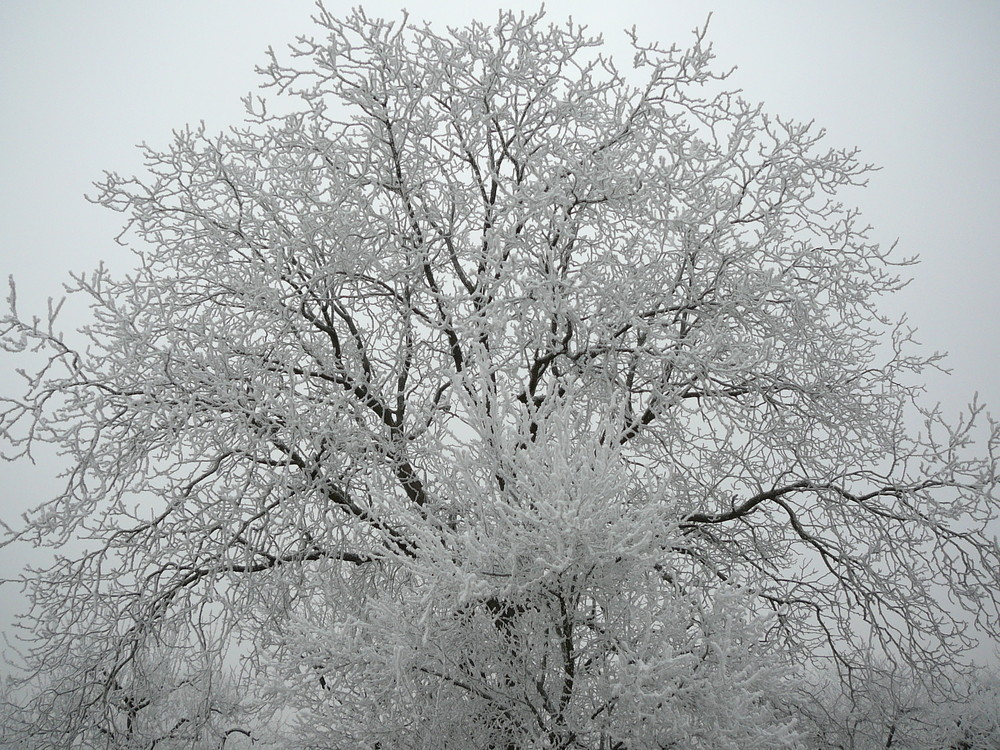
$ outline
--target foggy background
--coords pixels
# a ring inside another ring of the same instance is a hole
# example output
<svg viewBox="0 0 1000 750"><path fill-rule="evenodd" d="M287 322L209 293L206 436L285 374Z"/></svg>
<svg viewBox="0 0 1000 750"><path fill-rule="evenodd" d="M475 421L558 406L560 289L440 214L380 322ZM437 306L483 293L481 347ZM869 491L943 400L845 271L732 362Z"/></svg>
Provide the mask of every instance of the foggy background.
<svg viewBox="0 0 1000 750"><path fill-rule="evenodd" d="M948 350L952 376L928 375L927 399L954 414L977 392L1000 414L1000 386L995 375L1000 357L996 328L1000 305L994 286L1000 272L997 218L1000 213L1000 2L745 1L663 2L548 0L545 7L552 23L571 16L611 42L622 68L631 62L623 29L636 25L641 39L685 46L713 10L709 31L719 70L739 66L729 83L774 114L815 122L828 130L828 147L861 147L863 160L882 166L865 190L843 195L846 203L859 205L881 243L899 240L899 256L921 255L910 286L884 309L895 318L907 312L926 351ZM167 145L173 129L203 120L211 133L242 121L241 97L258 86L253 66L263 63L266 46L282 47L298 34L312 34L312 0L172 0L168 3L131 0L0 2L0 283L15 275L21 313L44 315L46 297L59 296L68 271L87 271L103 261L120 276L132 266L129 252L113 243L124 217L89 204L83 198L105 169L131 175L143 169L135 144ZM37 465L0 463L0 519L13 526L23 509L48 498L57 486L58 462L41 454ZM460 26L473 19L492 21L500 7L537 11L537 2L409 2L410 20ZM32 553L22 548L0 548L0 578L13 577ZM0 590L0 628L5 629L23 600L9 583ZM0 351L0 395L17 391L16 358ZM400 18L400 2L364 2L368 15ZM83 322L72 306L61 322L70 329ZM346 14L351 4L330 1L329 10Z"/></svg>

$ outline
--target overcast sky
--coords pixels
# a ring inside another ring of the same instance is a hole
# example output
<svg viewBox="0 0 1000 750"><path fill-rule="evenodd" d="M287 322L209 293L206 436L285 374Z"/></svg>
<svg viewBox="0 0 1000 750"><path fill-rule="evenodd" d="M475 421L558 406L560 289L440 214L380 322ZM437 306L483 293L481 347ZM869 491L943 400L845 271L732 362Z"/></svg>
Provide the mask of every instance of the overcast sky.
<svg viewBox="0 0 1000 750"><path fill-rule="evenodd" d="M553 22L573 16L625 52L623 29L636 25L642 38L683 44L713 10L710 33L721 68L739 66L732 80L750 99L764 101L772 113L816 122L827 129L829 146L861 148L864 159L882 166L866 191L853 192L847 200L860 206L884 243L899 239L902 254L922 256L911 286L891 305L894 315L907 311L927 349L950 350L951 378L931 378L928 397L954 411L977 391L1000 412L1000 385L995 377L1000 351L996 329L1000 306L994 286L1000 275L1000 244L995 223L1000 210L1000 84L1000 2L910 2L753 0L662 2L551 0L544 5ZM105 169L131 174L141 168L134 144L165 145L172 129L203 120L212 131L241 121L240 97L258 85L254 71L268 45L279 47L311 29L312 0L173 0L164 3L141 0L0 0L0 227L0 274L18 278L22 306L42 312L47 295L58 295L68 270L87 271L102 261L123 272L129 268L130 256L112 242L123 217L88 204L82 197ZM11 523L23 507L42 500L53 484L51 466L0 466L0 518ZM409 2L410 18L452 25L494 17L499 6L537 10L538 3ZM369 14L400 17L400 3L382 0L363 4ZM12 389L14 358L0 352L0 392ZM9 573L23 553L7 551L0 558ZM348 9L349 3L328 2L328 9Z"/></svg>

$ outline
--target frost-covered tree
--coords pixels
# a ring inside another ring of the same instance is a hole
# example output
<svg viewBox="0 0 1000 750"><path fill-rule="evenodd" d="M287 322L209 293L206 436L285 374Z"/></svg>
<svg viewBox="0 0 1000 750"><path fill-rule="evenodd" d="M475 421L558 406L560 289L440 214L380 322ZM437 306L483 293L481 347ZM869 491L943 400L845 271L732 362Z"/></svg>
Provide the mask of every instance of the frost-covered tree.
<svg viewBox="0 0 1000 750"><path fill-rule="evenodd" d="M9 542L69 547L46 568L30 572L24 676L8 734L23 747L236 747L253 742L298 748L730 748L794 746L808 662L832 662L847 689L862 682L873 652L930 674L963 652L968 622L997 633L997 546L984 531L997 514L994 429L977 408L953 423L913 402L925 360L910 352L908 331L879 314L878 297L900 288L895 255L871 243L857 213L836 202L839 189L862 183L868 168L852 152L826 149L814 128L767 115L726 88L700 31L689 49L648 45L633 36L633 66L619 70L585 29L512 14L451 31L370 19L359 10L342 21L322 11L319 31L262 71L275 97L249 100L246 126L218 135L184 129L166 150L147 148L145 177L106 176L95 199L128 217L121 240L135 249L134 271L77 276L74 289L91 300L93 319L78 338L62 336L56 323L19 314L12 294L3 345L45 358L21 397L6 401L0 429L17 456L51 442L69 459L64 492L30 512Z"/></svg>

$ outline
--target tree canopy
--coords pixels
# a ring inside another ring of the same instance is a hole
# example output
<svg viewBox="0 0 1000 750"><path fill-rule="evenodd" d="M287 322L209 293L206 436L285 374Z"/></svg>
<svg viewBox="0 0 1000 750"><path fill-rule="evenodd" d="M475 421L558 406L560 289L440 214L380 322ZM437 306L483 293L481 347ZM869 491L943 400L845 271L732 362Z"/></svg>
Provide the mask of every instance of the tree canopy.
<svg viewBox="0 0 1000 750"><path fill-rule="evenodd" d="M23 395L4 400L0 431L16 457L51 442L70 460L63 492L33 510L7 540L69 550L26 577L31 595L22 683L10 694L6 734L26 747L565 748L724 748L809 746L817 673L832 673L845 696L867 685L886 663L931 678L963 656L971 627L998 633L996 427L977 404L953 421L919 402L921 370L937 360L914 354L909 329L880 313L880 298L900 288L906 259L872 242L860 214L837 199L871 170L853 151L828 148L817 128L772 116L728 89L700 30L688 48L651 45L632 33L633 64L620 69L586 28L513 13L448 32L354 13L342 19L320 11L317 31L261 70L272 97L247 99L247 123L222 134L184 128L167 148L145 147L145 176L107 175L93 199L127 217L121 240L135 250L135 269L75 276L73 290L89 298L93 318L76 339L12 307L2 325L4 347L45 357Z"/></svg>

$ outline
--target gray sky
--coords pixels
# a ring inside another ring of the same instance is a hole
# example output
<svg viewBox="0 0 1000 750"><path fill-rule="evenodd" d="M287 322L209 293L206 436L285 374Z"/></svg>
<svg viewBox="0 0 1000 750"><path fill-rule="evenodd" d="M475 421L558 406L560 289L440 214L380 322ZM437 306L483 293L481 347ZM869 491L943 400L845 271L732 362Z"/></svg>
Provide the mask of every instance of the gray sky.
<svg viewBox="0 0 1000 750"><path fill-rule="evenodd" d="M1000 274L1000 243L993 221L1000 205L1000 3L830 0L683 0L645 3L634 0L549 0L545 6L553 22L571 15L625 51L623 28L635 25L644 39L684 44L712 10L710 34L721 67L739 66L731 81L773 113L816 122L827 129L829 146L861 148L864 159L882 166L867 189L845 197L860 206L884 243L899 238L902 254L922 256L911 286L887 309L895 315L907 311L927 349L949 350L953 376L929 378L928 397L954 412L977 390L1000 414L1000 345L996 331L1000 303L993 287ZM113 269L128 270L130 256L112 242L123 217L88 204L82 197L105 169L128 173L142 169L134 144L166 145L172 129L202 120L214 131L241 121L241 96L257 86L253 70L269 43L277 48L310 29L311 0L173 0L168 3L135 0L35 1L0 0L0 156L3 169L0 185L0 276L16 275L22 308L43 313L45 296L58 295L68 270L85 271L104 261ZM53 487L51 466L0 465L0 518L9 522ZM409 2L411 19L458 25L475 17L492 20L500 6L537 10L537 2ZM15 362L0 351L0 392L11 392ZM369 14L397 17L402 3L380 0L363 4ZM0 565L10 571L24 558L22 553L0 549ZM350 6L330 0L331 11Z"/></svg>

